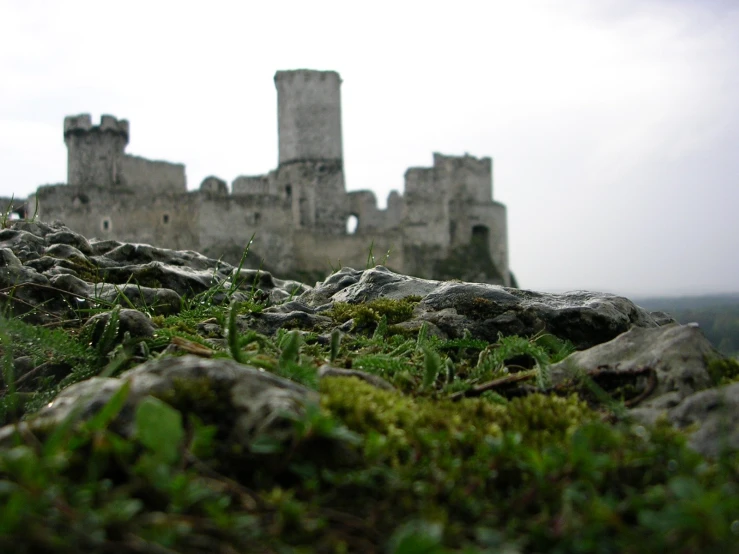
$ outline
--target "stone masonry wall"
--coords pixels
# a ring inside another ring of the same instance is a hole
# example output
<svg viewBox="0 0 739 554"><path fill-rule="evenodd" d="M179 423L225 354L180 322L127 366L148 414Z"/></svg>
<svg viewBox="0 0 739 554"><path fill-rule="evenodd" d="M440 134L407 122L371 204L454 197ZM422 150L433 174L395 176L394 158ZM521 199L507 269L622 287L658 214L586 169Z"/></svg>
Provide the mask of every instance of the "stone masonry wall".
<svg viewBox="0 0 739 554"><path fill-rule="evenodd" d="M109 115L102 115L100 125L93 126L89 113L65 118L64 125L64 137L68 152L68 172L67 183L71 185L92 185L110 187L120 184L121 170L120 163L129 138L129 123L125 120L119 120Z"/></svg>
<svg viewBox="0 0 739 554"><path fill-rule="evenodd" d="M195 196L187 194L161 194L143 201L138 190L120 186L114 190L103 187L58 185L40 187L35 194L39 201L39 217L45 220L61 220L71 228L89 238L112 239L124 241L149 243L166 248L196 250L201 247L200 239L193 224L199 217L200 203Z"/></svg>
<svg viewBox="0 0 739 554"><path fill-rule="evenodd" d="M340 89L341 80L337 72L329 71L296 70L298 71L278 71L275 76L278 98L279 165L302 160L343 160L342 145Z"/></svg>
<svg viewBox="0 0 739 554"><path fill-rule="evenodd" d="M121 160L120 167L122 171L121 183L129 187L141 189L142 193L150 194L187 192L185 165L161 161L155 161L132 155L124 155Z"/></svg>

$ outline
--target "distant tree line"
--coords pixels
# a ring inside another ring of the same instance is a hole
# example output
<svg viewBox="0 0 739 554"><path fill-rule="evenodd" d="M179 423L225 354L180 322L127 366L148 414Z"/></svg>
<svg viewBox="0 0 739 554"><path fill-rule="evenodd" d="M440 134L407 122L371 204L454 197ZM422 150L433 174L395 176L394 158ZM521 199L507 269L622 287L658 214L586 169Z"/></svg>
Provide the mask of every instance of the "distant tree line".
<svg viewBox="0 0 739 554"><path fill-rule="evenodd" d="M719 351L728 356L739 358L739 294L733 295L718 295L694 297L652 298L641 300L634 300L637 304L651 311L657 310L667 312L681 324L685 324L693 322L698 323L704 334Z"/></svg>

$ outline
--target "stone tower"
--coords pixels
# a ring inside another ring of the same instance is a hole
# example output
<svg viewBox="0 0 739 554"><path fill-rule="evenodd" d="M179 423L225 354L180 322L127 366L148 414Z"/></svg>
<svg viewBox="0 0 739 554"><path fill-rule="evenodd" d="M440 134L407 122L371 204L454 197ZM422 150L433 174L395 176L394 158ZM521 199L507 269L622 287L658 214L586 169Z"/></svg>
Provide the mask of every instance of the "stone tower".
<svg viewBox="0 0 739 554"><path fill-rule="evenodd" d="M294 226L298 228L310 228L322 233L336 235L345 233L348 212L343 164L340 92L341 79L336 71L303 70L279 71L275 74L275 84L278 92L279 186L291 200Z"/></svg>
<svg viewBox="0 0 739 554"><path fill-rule="evenodd" d="M297 161L313 160L339 161L343 159L342 144L340 86L342 81L336 71L295 70L293 71L278 71L275 76L278 101L279 165Z"/></svg>
<svg viewBox="0 0 739 554"><path fill-rule="evenodd" d="M100 125L94 127L89 114L66 117L64 121L64 138L68 151L68 184L80 186L96 185L103 187L110 187L120 184L121 180L124 151L129 139L129 125L127 120L119 120L109 115L102 115Z"/></svg>

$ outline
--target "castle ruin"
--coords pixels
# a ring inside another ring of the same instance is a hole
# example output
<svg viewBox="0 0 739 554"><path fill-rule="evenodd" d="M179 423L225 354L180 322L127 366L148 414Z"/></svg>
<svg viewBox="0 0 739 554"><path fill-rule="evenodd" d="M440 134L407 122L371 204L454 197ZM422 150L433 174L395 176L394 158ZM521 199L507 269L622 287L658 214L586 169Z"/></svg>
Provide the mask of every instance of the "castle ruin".
<svg viewBox="0 0 739 554"><path fill-rule="evenodd" d="M229 186L217 177L207 177L197 190L187 191L184 165L147 159L124 153L129 139L129 122L104 114L99 125L94 125L89 114L67 117L64 122L64 139L68 149L68 175L66 184L41 186L27 204L32 208L37 200L41 217L46 220L60 220L84 236L145 243L172 249L187 249L237 264L249 239L254 236L245 265L270 270L278 276L311 282L323 278L339 265L365 268L371 246L376 261L405 274L437 279L458 279L507 285L514 285L508 265L506 207L492 199L492 159L434 154L432 167L410 168L405 172L405 193L390 192L386 209L378 209L376 197L370 190L346 192L343 165L340 92L341 78L335 71L294 70L275 73L278 103L279 167L265 175L236 177ZM357 218L354 232L347 231L348 218Z"/></svg>

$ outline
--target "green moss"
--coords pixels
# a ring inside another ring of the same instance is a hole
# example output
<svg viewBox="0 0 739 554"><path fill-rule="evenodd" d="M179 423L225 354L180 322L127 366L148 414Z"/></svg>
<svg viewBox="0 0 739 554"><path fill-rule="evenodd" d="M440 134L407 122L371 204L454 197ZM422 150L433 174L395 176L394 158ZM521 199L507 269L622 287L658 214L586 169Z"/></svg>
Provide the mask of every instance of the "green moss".
<svg viewBox="0 0 739 554"><path fill-rule="evenodd" d="M158 393L157 397L186 414L197 412L206 423L223 423L223 419L233 419L228 417L228 411L229 402L223 400L221 396L224 392L215 388L212 380L206 377L181 379L176 378L172 380L172 388Z"/></svg>
<svg viewBox="0 0 739 554"><path fill-rule="evenodd" d="M343 302L337 302L323 314L333 319L337 324L341 324L351 319L355 320L355 327L362 328L376 325L384 315L388 325L394 325L411 319L414 307L422 300L420 296L412 295L400 299L380 298L366 303L354 304Z"/></svg>
<svg viewBox="0 0 739 554"><path fill-rule="evenodd" d="M598 416L575 396L565 398L535 394L515 399L504 405L483 399L467 399L457 402L419 397L414 399L394 392L380 390L356 379L322 379L321 384L322 406L338 417L352 430L363 434L378 433L386 437L388 445L398 452L416 442L423 434L442 432L457 441L473 443L506 432L519 433L527 444L542 445L560 441L580 425Z"/></svg>
<svg viewBox="0 0 739 554"><path fill-rule="evenodd" d="M731 383L739 380L739 361L731 358L716 358L709 361L707 365L707 370L713 382L717 385L722 385Z"/></svg>
<svg viewBox="0 0 739 554"><path fill-rule="evenodd" d="M81 258L77 256L73 256L65 259L60 259L58 263L62 266L75 271L79 278L89 283L99 283L104 282L99 267L94 264L85 258Z"/></svg>

